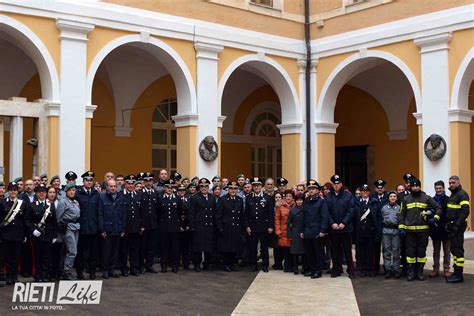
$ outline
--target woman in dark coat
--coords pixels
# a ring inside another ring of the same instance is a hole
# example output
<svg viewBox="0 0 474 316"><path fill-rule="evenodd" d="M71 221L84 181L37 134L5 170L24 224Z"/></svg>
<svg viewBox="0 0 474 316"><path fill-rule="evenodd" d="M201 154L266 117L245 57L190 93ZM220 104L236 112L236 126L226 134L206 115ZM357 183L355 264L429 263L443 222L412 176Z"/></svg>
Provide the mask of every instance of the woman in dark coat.
<svg viewBox="0 0 474 316"><path fill-rule="evenodd" d="M299 226L301 228L304 214L303 215L302 207L304 200L304 194L298 194L295 198L296 203L295 207L291 209L289 215L287 225L288 236L291 240L290 254L291 254L293 262L293 271L295 275L299 273L298 266L298 262L299 256L305 257L306 252L305 250L304 241L300 235L300 231ZM303 271L304 269L304 264L305 260L303 260Z"/></svg>

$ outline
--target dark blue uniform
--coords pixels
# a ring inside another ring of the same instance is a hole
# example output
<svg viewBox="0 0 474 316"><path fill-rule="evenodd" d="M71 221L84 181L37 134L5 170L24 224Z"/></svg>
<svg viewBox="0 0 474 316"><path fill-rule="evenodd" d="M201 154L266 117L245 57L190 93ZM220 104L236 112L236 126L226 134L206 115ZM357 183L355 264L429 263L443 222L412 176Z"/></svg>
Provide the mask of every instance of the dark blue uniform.
<svg viewBox="0 0 474 316"><path fill-rule="evenodd" d="M130 264L130 273L136 276L138 275L139 267L139 259L140 237L142 232L143 224L141 216L141 194L134 191L130 192L126 190L120 192L122 193L125 212L125 235L120 240L120 249L119 262L122 275L126 276L128 275L127 260Z"/></svg>
<svg viewBox="0 0 474 316"><path fill-rule="evenodd" d="M114 270L118 268L118 260L120 240L120 235L125 232L125 207L123 195L115 194L115 197L111 194L107 192L102 192L100 196L98 207L98 229L99 233L106 233L106 237L101 239L102 253L102 261L104 273L104 277L107 278L109 273L115 274Z"/></svg>
<svg viewBox="0 0 474 316"><path fill-rule="evenodd" d="M193 247L192 247L194 254L193 264L195 268L199 270L202 259L202 252L204 252L204 268L208 269L211 263L211 253L213 248L214 230L214 219L216 208L216 202L214 197L210 193L206 197L200 192L191 197L191 206L189 214L189 220L190 228L193 233Z"/></svg>
<svg viewBox="0 0 474 316"><path fill-rule="evenodd" d="M192 233L189 229L189 211L191 206L190 203L190 198L186 197L180 197L181 203L181 216L180 221L181 229L179 234L180 238L179 243L179 249L183 267L187 271L189 268L191 256Z"/></svg>
<svg viewBox="0 0 474 316"><path fill-rule="evenodd" d="M344 254L347 262L347 272L352 278L353 272L352 243L351 234L353 231L353 219L355 211L355 207L354 198L351 193L341 190L337 193L333 190L327 195L326 200L328 204L328 225L330 228L330 234L332 258L333 262L333 276L338 276L343 272L342 269L343 254ZM341 230L333 230L330 225L343 223L345 227Z"/></svg>
<svg viewBox="0 0 474 316"><path fill-rule="evenodd" d="M80 222L80 228L78 246L78 252L75 260L76 270L79 279L83 279L83 274L86 264L88 265L91 279L95 279L95 275L98 253L98 237L97 233L98 229L98 216L99 192L93 188L86 190L83 186L77 190L75 198L79 203L81 211L79 222Z"/></svg>
<svg viewBox="0 0 474 316"><path fill-rule="evenodd" d="M2 244L6 269L6 280L7 284L12 284L18 281L17 277L18 271L18 266L21 254L22 247L22 243L25 237L25 232L24 215L29 205L29 201L23 201L19 211L11 222L5 223L6 217L14 203L9 197L4 200L0 201L1 204L0 209L0 220L2 223L0 229L0 237Z"/></svg>
<svg viewBox="0 0 474 316"><path fill-rule="evenodd" d="M169 195L165 193L159 197L160 236L161 250L161 264L162 272L166 272L169 264L172 268L173 273L178 271L179 255L179 234L181 226L180 222L181 214L181 200L174 194Z"/></svg>
<svg viewBox="0 0 474 316"><path fill-rule="evenodd" d="M246 197L245 208L245 227L251 230L250 238L249 261L254 266L254 270L257 266L257 247L259 241L260 243L262 258L262 270L268 270L269 260L269 255L268 251L270 235L268 229L274 229L274 219L273 202L271 197L261 192L259 195L254 193Z"/></svg>
<svg viewBox="0 0 474 316"><path fill-rule="evenodd" d="M376 256L376 248L381 239L381 219L380 221L381 213L379 207L379 203L374 197L368 197L366 201L362 198L356 201L357 233L356 248L357 252L356 256L357 260L357 264L361 271L362 276L369 274L374 277L378 270L379 262L379 257ZM364 215L370 208L370 212L365 217Z"/></svg>
<svg viewBox="0 0 474 316"><path fill-rule="evenodd" d="M317 196L312 198L307 198L304 203L302 209L303 215L303 219L301 223L301 227L297 228L299 232L304 234L305 247L308 258L308 265L312 276L320 277L324 266L324 244L320 235L320 233L326 233L328 229L328 207L326 201Z"/></svg>
<svg viewBox="0 0 474 316"><path fill-rule="evenodd" d="M154 263L154 257L157 239L157 231L159 224L159 216L158 193L152 188L150 189L144 188L142 192L141 211L141 215L143 226L145 229L141 236L140 252L139 257L139 267L141 272L144 266L150 272Z"/></svg>

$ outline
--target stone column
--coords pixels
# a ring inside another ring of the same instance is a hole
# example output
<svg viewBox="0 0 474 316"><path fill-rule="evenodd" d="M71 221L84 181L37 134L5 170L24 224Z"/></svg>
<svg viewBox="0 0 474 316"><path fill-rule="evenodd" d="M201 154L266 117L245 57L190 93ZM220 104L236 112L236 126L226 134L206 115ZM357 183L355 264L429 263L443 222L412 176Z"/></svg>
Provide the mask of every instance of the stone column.
<svg viewBox="0 0 474 316"><path fill-rule="evenodd" d="M97 107L96 105L87 105L86 108L85 132L86 134L85 143L86 141L85 148L85 170L87 171L91 169L91 130L92 124L93 114Z"/></svg>
<svg viewBox="0 0 474 316"><path fill-rule="evenodd" d="M335 174L335 136L337 128L339 124L335 123L320 123L315 123L316 139L316 180L322 184L329 181L330 177Z"/></svg>
<svg viewBox="0 0 474 316"><path fill-rule="evenodd" d="M87 100L86 85L87 63L87 34L94 29L94 25L90 24L67 20L60 19L55 23L61 32L60 38L61 44L60 90L61 106L61 110L59 122L59 172L62 175L71 170L79 174L83 173L85 169L86 143L86 104Z"/></svg>
<svg viewBox="0 0 474 316"><path fill-rule="evenodd" d="M60 105L57 103L47 103L44 105L45 109L45 117L47 121L47 152L46 156L48 157L46 167L46 171L49 178L55 175L59 175L59 125Z"/></svg>
<svg viewBox="0 0 474 316"><path fill-rule="evenodd" d="M18 177L24 176L23 175L23 117L18 116L10 117L10 148L9 175L10 181Z"/></svg>
<svg viewBox="0 0 474 316"><path fill-rule="evenodd" d="M200 157L198 157L197 146L198 146L197 137L197 132L198 116L195 114L191 114L187 115L177 115L172 117L175 122L175 126L177 130L177 170L182 174L191 177L197 176L197 162Z"/></svg>
<svg viewBox="0 0 474 316"><path fill-rule="evenodd" d="M447 144L447 151L444 157L436 161L431 161L427 156L423 154L423 186L425 191L429 194L433 194L434 190L433 185L435 181L440 180L447 181L450 175L450 129L448 116L449 100L449 76L448 43L451 38L451 33L442 33L415 39L415 44L420 47L421 61L422 101L422 107L423 126L422 141L418 146L424 146L424 142L433 134L437 134L443 137Z"/></svg>
<svg viewBox="0 0 474 316"><path fill-rule="evenodd" d="M219 118L217 113L221 112L217 110L218 102L218 98L217 94L218 86L218 54L223 50L223 46L200 42L196 42L194 46L196 51L197 71L196 81L197 91L198 125L197 137L198 145L207 136L213 136L216 142L219 141L218 132L218 124ZM197 148L198 157L197 170L200 177L206 177L210 179L219 172L219 168L218 159L208 163L199 156L199 148ZM220 144L218 143L219 149L219 154L221 154Z"/></svg>
<svg viewBox="0 0 474 316"><path fill-rule="evenodd" d="M277 126L279 128L282 139L282 176L288 180L289 186L299 184L304 178L302 174L302 169L306 167L301 164L302 160L301 156L306 152L301 148L302 144L301 137L302 139L302 131L304 127L303 123L296 124L281 124Z"/></svg>

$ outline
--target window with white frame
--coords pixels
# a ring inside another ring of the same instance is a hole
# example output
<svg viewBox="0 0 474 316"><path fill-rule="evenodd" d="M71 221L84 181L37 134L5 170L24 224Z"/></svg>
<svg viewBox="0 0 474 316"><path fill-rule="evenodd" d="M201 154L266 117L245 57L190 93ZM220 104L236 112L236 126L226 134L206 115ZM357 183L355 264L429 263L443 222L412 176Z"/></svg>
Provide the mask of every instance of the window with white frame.
<svg viewBox="0 0 474 316"><path fill-rule="evenodd" d="M177 165L177 133L172 116L177 115L177 100L165 100L155 107L153 114L152 127L152 168L154 174L158 174L160 169L166 169L171 173L176 171Z"/></svg>
<svg viewBox="0 0 474 316"><path fill-rule="evenodd" d="M279 121L277 117L270 113L262 113L256 117L252 123L250 131L252 138L252 147L251 152L252 170L255 175L262 177L270 177L274 178L281 177L282 171L282 162L281 139L277 125Z"/></svg>
<svg viewBox="0 0 474 316"><path fill-rule="evenodd" d="M251 3L265 6L272 7L273 7L274 3L273 4L273 0L250 0Z"/></svg>

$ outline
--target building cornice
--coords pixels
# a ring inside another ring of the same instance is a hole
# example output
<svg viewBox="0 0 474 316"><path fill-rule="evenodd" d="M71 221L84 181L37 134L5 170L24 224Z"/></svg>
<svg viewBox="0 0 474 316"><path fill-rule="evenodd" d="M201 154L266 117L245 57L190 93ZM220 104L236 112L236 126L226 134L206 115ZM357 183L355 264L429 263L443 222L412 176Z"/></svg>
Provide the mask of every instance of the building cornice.
<svg viewBox="0 0 474 316"><path fill-rule="evenodd" d="M196 126L198 125L198 115L196 114L186 114L184 115L176 115L172 117L172 118L175 123L175 127L179 127Z"/></svg>
<svg viewBox="0 0 474 316"><path fill-rule="evenodd" d="M315 124L315 130L317 134L336 134L337 128L339 125L338 123L318 122L316 123Z"/></svg>
<svg viewBox="0 0 474 316"><path fill-rule="evenodd" d="M474 115L474 111L470 110L458 109L449 109L448 112L449 121L452 122L461 122L470 123L472 122L472 118Z"/></svg>

